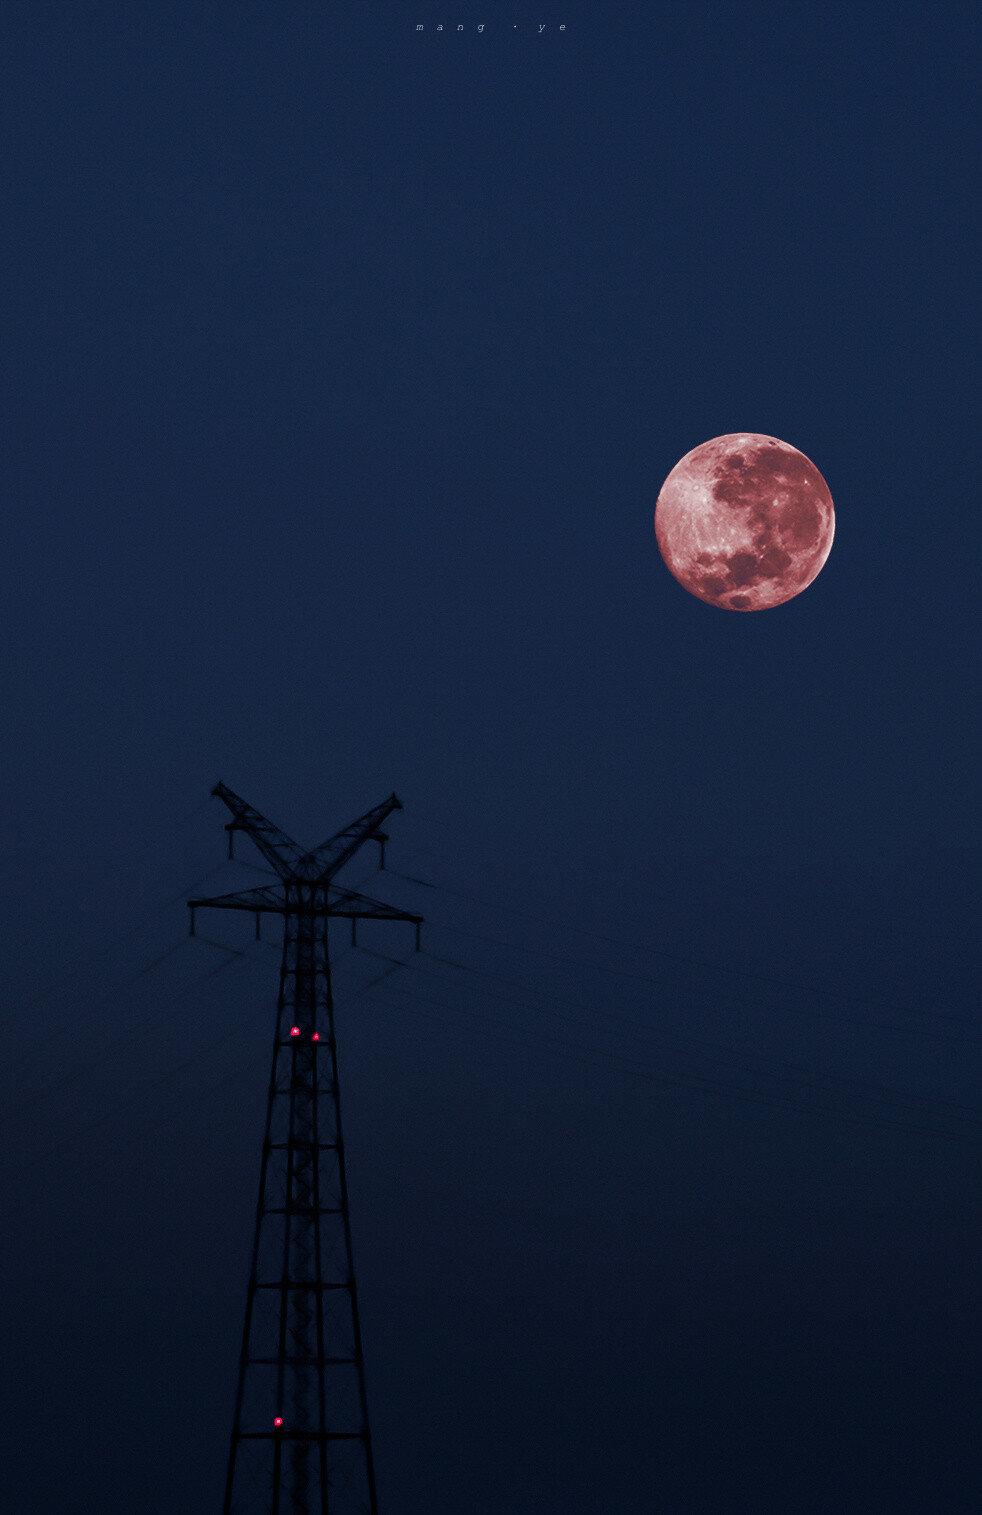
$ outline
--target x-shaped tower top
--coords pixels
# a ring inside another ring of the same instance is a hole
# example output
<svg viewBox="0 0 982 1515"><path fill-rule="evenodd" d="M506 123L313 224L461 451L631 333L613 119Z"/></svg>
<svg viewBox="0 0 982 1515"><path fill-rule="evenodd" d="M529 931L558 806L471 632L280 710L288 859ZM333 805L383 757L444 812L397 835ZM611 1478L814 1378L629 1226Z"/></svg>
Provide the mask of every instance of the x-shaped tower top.
<svg viewBox="0 0 982 1515"><path fill-rule="evenodd" d="M248 835L284 885L321 886L326 913L354 918L407 920L419 925L423 918L332 883L334 877L368 839L377 841L383 849L387 836L380 828L393 810L402 808L395 794L311 850L306 851L220 781L211 792L229 808L233 818L226 828L230 834L230 855L233 832L241 831ZM221 896L190 899L193 931L194 910L207 906L284 914L293 909L283 890L273 885Z"/></svg>

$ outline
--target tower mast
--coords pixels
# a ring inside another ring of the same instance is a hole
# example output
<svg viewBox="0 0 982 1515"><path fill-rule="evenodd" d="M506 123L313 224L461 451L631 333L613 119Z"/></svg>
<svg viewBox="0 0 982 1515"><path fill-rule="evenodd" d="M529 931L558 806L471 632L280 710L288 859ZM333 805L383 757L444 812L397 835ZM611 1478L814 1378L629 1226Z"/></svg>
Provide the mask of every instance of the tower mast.
<svg viewBox="0 0 982 1515"><path fill-rule="evenodd" d="M420 918L335 884L334 877L368 839L385 848L384 820L401 805L394 795L308 853L220 782L212 792L230 809L229 854L235 831L246 832L278 877L276 884L221 896L190 900L192 935L198 908L218 908L254 912L258 932L263 913L283 916L283 951L254 1236L223 1515L378 1515L358 1306L353 1267L328 940L329 918L369 919L414 922L418 945Z"/></svg>

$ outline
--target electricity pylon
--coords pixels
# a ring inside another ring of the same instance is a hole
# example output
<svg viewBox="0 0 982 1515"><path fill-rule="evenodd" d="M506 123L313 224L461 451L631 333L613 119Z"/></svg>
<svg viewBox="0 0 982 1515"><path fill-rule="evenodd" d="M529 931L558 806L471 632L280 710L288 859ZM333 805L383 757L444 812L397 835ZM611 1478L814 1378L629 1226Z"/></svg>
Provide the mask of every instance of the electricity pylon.
<svg viewBox="0 0 982 1515"><path fill-rule="evenodd" d="M349 1218L328 943L328 921L333 917L361 919L415 922L417 948L421 918L333 883L334 877L366 841L375 840L384 851L383 822L400 804L394 795L308 853L220 782L212 792L230 809L229 856L235 831L246 832L279 879L276 884L221 896L190 899L192 935L197 910L206 907L254 912L257 935L264 912L284 917L283 953L253 1246L223 1515L378 1515Z"/></svg>

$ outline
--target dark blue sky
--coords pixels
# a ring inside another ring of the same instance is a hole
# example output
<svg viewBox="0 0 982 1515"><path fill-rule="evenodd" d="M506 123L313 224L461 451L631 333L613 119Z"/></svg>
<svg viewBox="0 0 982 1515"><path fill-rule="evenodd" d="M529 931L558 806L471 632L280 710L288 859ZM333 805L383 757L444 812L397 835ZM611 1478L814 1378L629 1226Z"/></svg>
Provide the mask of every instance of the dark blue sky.
<svg viewBox="0 0 982 1515"><path fill-rule="evenodd" d="M353 998L382 965L362 953L337 969L353 1214L382 1515L967 1515L978 1508L979 1192L977 495L971 173L978 37L969 5L861 4L508 5L318 4L11 4L0 19L5 566L2 678L6 871L2 1453L7 1504L20 1513L217 1510L231 1419L276 971L271 945L232 959L186 933L181 894L224 858L218 777L310 845L397 790L389 864L437 889L379 874L365 888L428 916L427 956ZM836 500L836 545L815 585L779 610L735 616L687 596L660 562L651 523L658 487L678 458L707 437L744 429L782 437L814 459ZM208 885L229 890L260 875L226 865ZM369 944L402 955L412 945L396 928ZM248 947L224 918L208 934Z"/></svg>

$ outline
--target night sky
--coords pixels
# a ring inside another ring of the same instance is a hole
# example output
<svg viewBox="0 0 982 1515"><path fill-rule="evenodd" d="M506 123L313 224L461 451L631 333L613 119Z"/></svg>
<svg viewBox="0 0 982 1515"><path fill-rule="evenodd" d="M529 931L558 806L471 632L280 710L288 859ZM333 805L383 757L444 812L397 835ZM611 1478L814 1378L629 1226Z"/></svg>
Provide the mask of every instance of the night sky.
<svg viewBox="0 0 982 1515"><path fill-rule="evenodd" d="M8 0L0 15L0 283L3 387L4 1045L0 1078L2 1507L18 1515L212 1515L224 1491L278 974L275 924L212 914L190 941L184 897L262 883L247 842L229 865L218 779L310 846L397 791L385 872L366 846L348 879L427 920L417 958L409 925L366 930L335 970L351 1203L381 1515L967 1515L980 1509L978 850L979 646L973 175L978 40L969 4L488 2L145 4ZM659 486L680 456L710 437L744 430L783 438L816 462L836 501L836 542L816 583L783 607L743 616L685 593L660 561L651 522Z"/></svg>

